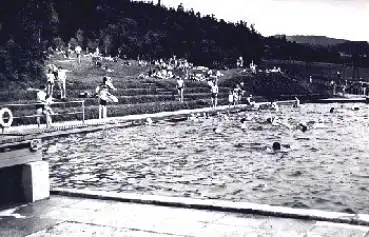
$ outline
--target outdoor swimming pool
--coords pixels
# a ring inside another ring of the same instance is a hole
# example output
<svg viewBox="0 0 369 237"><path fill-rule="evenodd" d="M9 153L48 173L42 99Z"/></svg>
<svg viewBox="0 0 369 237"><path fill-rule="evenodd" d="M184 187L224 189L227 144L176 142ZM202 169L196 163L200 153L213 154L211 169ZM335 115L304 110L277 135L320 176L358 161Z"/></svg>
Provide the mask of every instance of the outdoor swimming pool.
<svg viewBox="0 0 369 237"><path fill-rule="evenodd" d="M369 169L368 106L364 104L305 104L301 108L281 107L280 112L260 111L250 111L231 115L227 118L223 115L174 123L162 122L156 124L109 130L94 133L73 135L46 140L44 147L44 158L50 162L52 187L58 187L123 192L231 200L238 200L267 204L348 212L369 213ZM310 124L310 128L304 133L299 130L290 130L286 126L266 124L265 119L274 115L294 126L302 121ZM282 143L282 152L273 152L270 148L274 140ZM241 127L240 118L247 117L245 125ZM335 107L335 113L329 113L330 107ZM360 110L353 110L354 105Z"/></svg>

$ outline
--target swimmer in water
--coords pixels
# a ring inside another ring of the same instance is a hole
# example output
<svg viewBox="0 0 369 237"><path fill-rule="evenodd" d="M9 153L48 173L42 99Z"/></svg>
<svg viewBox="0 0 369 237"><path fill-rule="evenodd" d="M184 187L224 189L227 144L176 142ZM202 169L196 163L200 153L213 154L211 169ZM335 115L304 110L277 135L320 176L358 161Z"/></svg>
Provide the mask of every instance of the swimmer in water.
<svg viewBox="0 0 369 237"><path fill-rule="evenodd" d="M153 122L154 121L150 118L147 118L146 120L146 124L151 125Z"/></svg>
<svg viewBox="0 0 369 237"><path fill-rule="evenodd" d="M240 123L241 123L241 127L242 129L246 129L246 123L247 119L245 118L241 118Z"/></svg>
<svg viewBox="0 0 369 237"><path fill-rule="evenodd" d="M223 132L223 128L222 130L217 124L216 127L213 127L213 132L216 134L221 134Z"/></svg>
<svg viewBox="0 0 369 237"><path fill-rule="evenodd" d="M304 123L300 123L298 127L302 132L306 132L308 128L306 124Z"/></svg>
<svg viewBox="0 0 369 237"><path fill-rule="evenodd" d="M289 129L291 129L291 125L289 125L287 121L282 121L278 119L279 118L272 116L274 117L267 118L266 122L273 125L274 126L280 125L285 127Z"/></svg>
<svg viewBox="0 0 369 237"><path fill-rule="evenodd" d="M230 120L229 116L227 114L223 114L225 115L222 115L223 119L228 120Z"/></svg>
<svg viewBox="0 0 369 237"><path fill-rule="evenodd" d="M274 142L272 146L273 151L280 151L281 149L281 144L278 142Z"/></svg>
<svg viewBox="0 0 369 237"><path fill-rule="evenodd" d="M189 120L193 121L197 120L197 119L196 115L192 113L189 118Z"/></svg>
<svg viewBox="0 0 369 237"><path fill-rule="evenodd" d="M272 124L274 123L275 119L275 117L269 117L271 118L267 118L266 122Z"/></svg>

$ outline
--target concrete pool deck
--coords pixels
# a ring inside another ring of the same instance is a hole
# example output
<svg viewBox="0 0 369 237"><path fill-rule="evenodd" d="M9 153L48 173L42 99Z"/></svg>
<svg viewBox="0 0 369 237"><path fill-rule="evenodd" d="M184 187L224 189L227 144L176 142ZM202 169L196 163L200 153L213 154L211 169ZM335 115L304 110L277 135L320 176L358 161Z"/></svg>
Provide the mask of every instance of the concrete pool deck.
<svg viewBox="0 0 369 237"><path fill-rule="evenodd" d="M276 217L232 212L202 210L179 207L173 207L108 200L92 199L53 195L48 199L0 211L0 236L23 237L95 237L99 236L134 237L168 237L172 236L201 237L292 237L369 237L369 226L363 226L322 221L318 221Z"/></svg>

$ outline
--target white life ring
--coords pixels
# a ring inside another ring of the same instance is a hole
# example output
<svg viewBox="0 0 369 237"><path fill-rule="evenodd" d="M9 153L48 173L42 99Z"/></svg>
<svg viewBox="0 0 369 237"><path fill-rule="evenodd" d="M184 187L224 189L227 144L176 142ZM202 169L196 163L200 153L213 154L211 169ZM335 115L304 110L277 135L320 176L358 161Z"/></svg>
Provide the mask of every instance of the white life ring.
<svg viewBox="0 0 369 237"><path fill-rule="evenodd" d="M13 119L13 115L10 109L5 107L5 108L0 109L0 126L3 127L10 127L12 125ZM9 118L8 119L8 121L6 122L3 120L6 118ZM5 117L5 114L9 114L7 115L9 116Z"/></svg>
<svg viewBox="0 0 369 237"><path fill-rule="evenodd" d="M41 141L40 139L33 139L32 141L31 139L30 146L31 151L39 151L37 150L41 149L42 146Z"/></svg>

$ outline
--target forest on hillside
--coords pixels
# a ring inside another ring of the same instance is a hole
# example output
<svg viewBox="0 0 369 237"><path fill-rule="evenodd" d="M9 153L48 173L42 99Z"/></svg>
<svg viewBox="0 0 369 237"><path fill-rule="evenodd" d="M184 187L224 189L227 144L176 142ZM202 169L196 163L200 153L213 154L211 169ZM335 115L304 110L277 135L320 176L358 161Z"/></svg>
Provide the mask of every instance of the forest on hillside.
<svg viewBox="0 0 369 237"><path fill-rule="evenodd" d="M212 15L203 15L192 10L186 11L181 4L175 9L150 3L134 2L127 0L14 0L0 2L0 82L34 80L43 76L42 66L47 53L52 50L74 48L78 43L84 50L93 51L98 45L103 54L114 56L118 54L118 48L122 52L120 56L130 58L140 57L147 60L170 57L174 54L180 57L184 57L198 65L221 68L226 66L231 67L235 65L236 58L242 55L246 62L253 60L257 62L263 59L292 59L306 61L343 62L340 52L352 46L341 46L345 49L335 47L321 47L298 44L294 42L290 42L284 37L263 37L254 26L249 24L246 20L234 23L227 22ZM369 65L368 60L358 56L356 62Z"/></svg>

